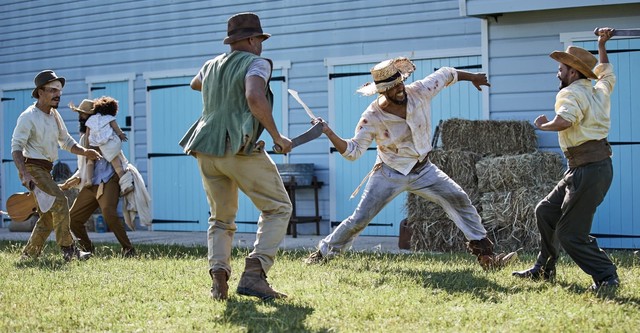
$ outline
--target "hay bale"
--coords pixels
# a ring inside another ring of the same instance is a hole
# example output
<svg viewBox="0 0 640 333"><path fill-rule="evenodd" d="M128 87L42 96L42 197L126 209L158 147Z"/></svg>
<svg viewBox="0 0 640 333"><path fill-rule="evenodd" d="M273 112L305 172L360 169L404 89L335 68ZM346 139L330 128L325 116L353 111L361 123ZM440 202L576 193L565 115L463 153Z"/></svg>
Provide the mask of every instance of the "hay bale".
<svg viewBox="0 0 640 333"><path fill-rule="evenodd" d="M534 152L537 148L537 139L534 128L529 122L524 121L467 120L454 118L444 121L441 128L442 142L445 150L461 150L474 152L483 155L508 155L528 153Z"/></svg>
<svg viewBox="0 0 640 333"><path fill-rule="evenodd" d="M483 193L480 200L482 208L481 215L484 225L495 244L497 249L508 250L514 250L520 248L530 251L538 250L539 246L539 240L540 236L537 226L535 214L535 208L538 202L548 194L554 187L556 183L546 182L541 185L530 187L522 187L509 191Z"/></svg>
<svg viewBox="0 0 640 333"><path fill-rule="evenodd" d="M474 191L478 189L477 184L476 163L480 160L481 156L477 153L458 150L447 151L439 149L435 149L429 155L430 161L462 187L466 191Z"/></svg>
<svg viewBox="0 0 640 333"><path fill-rule="evenodd" d="M409 194L407 201L408 213L407 220L409 228L412 230L411 245L411 249L415 250L436 251L444 252L455 251L459 251L464 249L464 236L462 233L448 217L442 208L438 205L413 194Z"/></svg>
<svg viewBox="0 0 640 333"><path fill-rule="evenodd" d="M541 184L548 182L556 182L560 180L565 170L565 167L559 154L551 152L538 152L533 153L509 156L504 156L481 159L476 165L478 183L478 187L481 192L485 192L508 191L524 187L533 188Z"/></svg>
<svg viewBox="0 0 640 333"><path fill-rule="evenodd" d="M460 251L466 251L465 245L466 239L464 235L447 215L443 208L437 204L411 193L407 197L406 209L407 213L407 223L412 232L411 247L414 250L437 251L441 252ZM467 192L472 203L477 209L481 208L480 201L481 197L479 192L475 189Z"/></svg>

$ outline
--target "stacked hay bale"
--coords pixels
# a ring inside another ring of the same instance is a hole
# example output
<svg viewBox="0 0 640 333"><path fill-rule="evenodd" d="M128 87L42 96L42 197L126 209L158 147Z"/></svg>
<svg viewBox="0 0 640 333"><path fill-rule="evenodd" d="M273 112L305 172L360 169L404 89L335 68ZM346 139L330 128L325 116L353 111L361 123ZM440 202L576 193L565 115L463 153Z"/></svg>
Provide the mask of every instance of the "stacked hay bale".
<svg viewBox="0 0 640 333"><path fill-rule="evenodd" d="M443 123L441 130L444 149L436 149L430 155L431 161L454 180L463 188L482 217L483 223L498 250L511 250L522 248L533 250L537 248L539 239L534 212L535 206L553 187L561 177L564 170L561 157L554 153L537 151L537 140L533 126L525 121L474 121L458 119L452 119ZM412 232L412 248L416 250L443 251L460 251L465 249L465 239L462 233L447 216L440 206L410 193L407 202L407 219Z"/></svg>

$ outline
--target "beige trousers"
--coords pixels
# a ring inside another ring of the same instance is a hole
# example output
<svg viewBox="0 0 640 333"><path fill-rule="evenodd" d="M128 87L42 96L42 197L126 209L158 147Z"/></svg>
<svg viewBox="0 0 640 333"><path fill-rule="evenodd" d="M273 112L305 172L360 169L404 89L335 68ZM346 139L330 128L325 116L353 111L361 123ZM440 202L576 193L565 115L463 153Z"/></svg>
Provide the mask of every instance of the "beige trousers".
<svg viewBox="0 0 640 333"><path fill-rule="evenodd" d="M38 207L39 218L26 245L22 251L31 257L35 257L39 256L46 241L52 231L54 231L57 245L61 247L72 246L73 240L70 230L70 218L67 198L57 184L53 179L50 172L44 168L31 164L26 164L27 171L36 179L39 188L46 193L56 197L53 205L48 212L42 213Z"/></svg>
<svg viewBox="0 0 640 333"><path fill-rule="evenodd" d="M237 228L235 222L236 215L238 208L238 188L247 195L259 211L257 235L253 250L248 257L259 259L265 273L269 271L274 262L278 248L285 235L288 224L292 211L291 203L275 164L263 150L249 155L239 155L228 152L222 158L200 153L196 156L211 213L208 230L208 257L210 268L214 270L223 269L231 274L230 262L233 239Z"/></svg>

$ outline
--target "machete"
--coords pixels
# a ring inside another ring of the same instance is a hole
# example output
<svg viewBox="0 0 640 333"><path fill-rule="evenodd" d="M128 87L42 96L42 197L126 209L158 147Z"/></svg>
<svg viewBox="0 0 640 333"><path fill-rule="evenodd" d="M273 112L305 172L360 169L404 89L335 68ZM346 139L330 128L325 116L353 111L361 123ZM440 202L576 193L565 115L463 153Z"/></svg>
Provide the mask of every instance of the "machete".
<svg viewBox="0 0 640 333"><path fill-rule="evenodd" d="M292 139L292 148L303 144L313 140L317 138L322 135L323 131L323 122L319 122L314 125L308 130L302 134ZM275 153L281 153L281 147L278 145L274 145L272 148Z"/></svg>
<svg viewBox="0 0 640 333"><path fill-rule="evenodd" d="M317 118L313 113L309 107L303 102L299 96L297 91L290 89L288 89L288 92L293 96L296 101L301 104L306 112L312 120L316 120Z"/></svg>
<svg viewBox="0 0 640 333"><path fill-rule="evenodd" d="M640 36L640 29L615 29L611 32L613 36ZM597 36L601 35L600 29L601 28L596 28L593 33Z"/></svg>

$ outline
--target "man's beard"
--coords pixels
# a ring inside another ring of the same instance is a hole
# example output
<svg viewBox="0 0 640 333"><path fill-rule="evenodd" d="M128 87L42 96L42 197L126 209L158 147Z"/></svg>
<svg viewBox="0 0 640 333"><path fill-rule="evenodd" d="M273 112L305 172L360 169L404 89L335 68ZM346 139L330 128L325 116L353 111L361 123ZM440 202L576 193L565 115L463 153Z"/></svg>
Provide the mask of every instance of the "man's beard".
<svg viewBox="0 0 640 333"><path fill-rule="evenodd" d="M388 100L394 104L399 105L405 105L407 102L407 95L405 91L402 92L403 98L402 100L399 100L391 96L387 96Z"/></svg>
<svg viewBox="0 0 640 333"><path fill-rule="evenodd" d="M567 87L570 84L567 84L564 80L560 79L559 90L561 90Z"/></svg>

